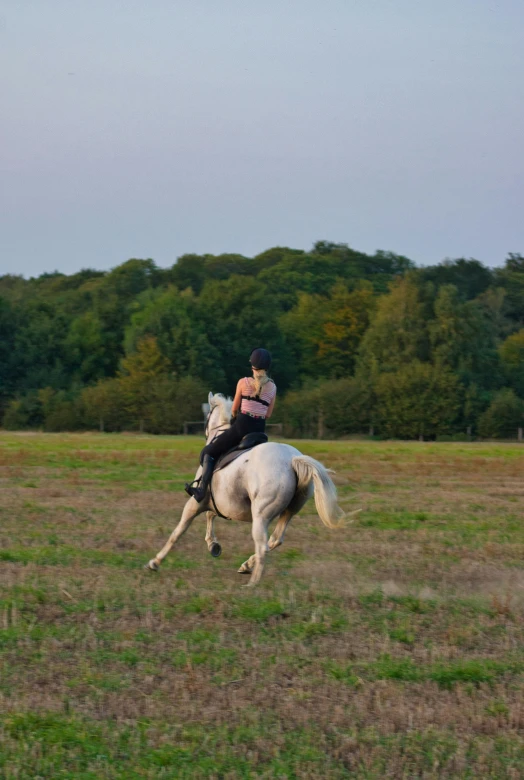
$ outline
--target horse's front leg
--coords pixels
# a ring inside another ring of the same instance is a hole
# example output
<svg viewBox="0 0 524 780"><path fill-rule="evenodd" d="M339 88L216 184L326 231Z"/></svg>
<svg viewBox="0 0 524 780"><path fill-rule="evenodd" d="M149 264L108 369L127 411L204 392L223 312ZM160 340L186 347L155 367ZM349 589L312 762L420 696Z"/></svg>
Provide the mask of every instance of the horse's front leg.
<svg viewBox="0 0 524 780"><path fill-rule="evenodd" d="M216 516L213 512L209 511L206 514L207 524L205 540L209 551L212 557L218 558L221 554L222 550L220 543L219 543L214 531L214 521Z"/></svg>
<svg viewBox="0 0 524 780"><path fill-rule="evenodd" d="M167 542L160 552L144 567L147 569L157 571L161 563L174 545L190 526L194 518L203 511L199 503L194 498L190 498L184 508L180 521L170 536Z"/></svg>

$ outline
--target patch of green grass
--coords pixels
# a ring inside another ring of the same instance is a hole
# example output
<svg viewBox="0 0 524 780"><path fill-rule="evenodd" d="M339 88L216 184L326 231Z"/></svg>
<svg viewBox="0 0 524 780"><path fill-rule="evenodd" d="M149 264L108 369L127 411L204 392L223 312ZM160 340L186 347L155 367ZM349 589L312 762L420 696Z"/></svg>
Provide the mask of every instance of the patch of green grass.
<svg viewBox="0 0 524 780"><path fill-rule="evenodd" d="M412 512L404 510L391 510L386 512L373 510L372 509L367 511L363 517L358 522L362 527L377 528L385 530L415 530L423 525L425 526L439 524L439 520L424 512Z"/></svg>
<svg viewBox="0 0 524 780"><path fill-rule="evenodd" d="M27 547L15 546L0 550L0 561L26 564L30 563L49 566L68 566L72 564L89 566L90 565L142 570L146 557L145 553L129 552L116 553L108 550L92 549L82 549L60 544L55 536L49 546L31 546ZM195 562L177 553L176 562L176 567L180 569L192 569L199 565Z"/></svg>
<svg viewBox="0 0 524 780"><path fill-rule="evenodd" d="M404 644L411 645L415 642L415 633L407 628L403 627L391 628L388 633L390 638L394 641L396 641Z"/></svg>
<svg viewBox="0 0 524 780"><path fill-rule="evenodd" d="M449 661L438 661L424 666L416 663L409 657L399 658L384 654L368 664L363 662L344 665L330 664L327 670L333 677L353 686L358 679L396 680L406 682L416 682L431 681L437 683L439 687L450 689L460 682L477 686L483 683L492 683L498 678L506 674L520 674L524 669L524 659L500 661L478 658Z"/></svg>
<svg viewBox="0 0 524 780"><path fill-rule="evenodd" d="M326 664L326 670L329 675L335 679L342 682L352 687L357 687L362 684L362 680L356 673L352 665L342 665L334 662Z"/></svg>
<svg viewBox="0 0 524 780"><path fill-rule="evenodd" d="M0 632L0 651L5 648L14 647L18 644L20 640L29 634L26 624L20 624L16 626L10 626L3 628Z"/></svg>
<svg viewBox="0 0 524 780"><path fill-rule="evenodd" d="M212 597L196 595L187 600L183 605L182 608L183 613L188 615L193 614L200 614L212 610L213 605L213 601Z"/></svg>
<svg viewBox="0 0 524 780"><path fill-rule="evenodd" d="M208 629L199 628L192 630L183 630L178 632L177 639L186 642L191 647L214 646L219 640L219 632Z"/></svg>
<svg viewBox="0 0 524 780"><path fill-rule="evenodd" d="M19 713L3 718L0 767L8 767L15 762L24 767L24 777L60 777L68 780L104 778L135 779L146 777L179 778L203 778L212 777L249 778L253 776L253 757L257 756L257 772L269 777L295 777L298 765L312 777L327 773L341 777L345 774L342 763L326 756L318 734L312 729L285 729L276 740L267 740L267 734L278 734L278 725L268 718L266 722L228 726L195 725L173 726L143 721L135 728L118 724L101 724L91 720L54 714Z"/></svg>
<svg viewBox="0 0 524 780"><path fill-rule="evenodd" d="M119 692L131 687L132 681L115 672L107 673L94 670L89 670L82 674L66 680L66 685L72 690L87 687L96 691L107 692Z"/></svg>
<svg viewBox="0 0 524 780"><path fill-rule="evenodd" d="M361 606L367 609L373 609L378 606L381 606L384 602L385 598L383 592L379 589L366 593L359 594L358 600Z"/></svg>
<svg viewBox="0 0 524 780"><path fill-rule="evenodd" d="M436 600L424 599L411 595L406 595L404 596L388 596L387 601L391 604L407 612L414 613L422 613L433 612L437 606Z"/></svg>
<svg viewBox="0 0 524 780"><path fill-rule="evenodd" d="M288 617L279 600L271 599L265 601L252 598L254 599L248 599L233 606L233 615L241 619L259 622L264 622L273 617Z"/></svg>
<svg viewBox="0 0 524 780"><path fill-rule="evenodd" d="M488 715L495 717L505 716L509 714L509 709L505 702L499 700L495 700L486 706L485 710Z"/></svg>
<svg viewBox="0 0 524 780"><path fill-rule="evenodd" d="M317 637L324 636L331 634L339 634L343 632L347 629L349 622L347 611L337 604L324 606L322 605L306 613L301 612L297 612L291 615L291 619L282 625L282 634L286 637L304 641L311 640Z"/></svg>
<svg viewBox="0 0 524 780"><path fill-rule="evenodd" d="M470 683L474 685L494 682L496 678L508 673L517 673L524 669L524 663L496 661L492 659L470 659L464 658L451 661L434 663L428 673L428 678L443 688L451 688L457 683Z"/></svg>
<svg viewBox="0 0 524 780"><path fill-rule="evenodd" d="M372 676L378 679L385 679L412 682L420 681L424 675L423 670L418 667L410 658L392 658L389 654L384 654L375 661L368 665L367 670Z"/></svg>
<svg viewBox="0 0 524 780"><path fill-rule="evenodd" d="M300 551L292 548L288 548L283 550L279 552L278 557L279 560L284 562L287 564L291 564L298 561L304 560L306 556Z"/></svg>

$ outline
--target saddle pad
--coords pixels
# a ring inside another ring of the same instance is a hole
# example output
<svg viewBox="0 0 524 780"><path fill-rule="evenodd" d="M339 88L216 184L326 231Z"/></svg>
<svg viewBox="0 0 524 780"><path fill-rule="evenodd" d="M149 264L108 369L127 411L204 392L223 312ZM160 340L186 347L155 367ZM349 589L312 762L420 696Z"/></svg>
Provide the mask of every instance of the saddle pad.
<svg viewBox="0 0 524 780"><path fill-rule="evenodd" d="M228 465L234 460L240 456L246 454L255 447L264 442L260 442L250 447L238 450L239 449L232 450L219 457L219 458L212 473L215 473Z"/></svg>

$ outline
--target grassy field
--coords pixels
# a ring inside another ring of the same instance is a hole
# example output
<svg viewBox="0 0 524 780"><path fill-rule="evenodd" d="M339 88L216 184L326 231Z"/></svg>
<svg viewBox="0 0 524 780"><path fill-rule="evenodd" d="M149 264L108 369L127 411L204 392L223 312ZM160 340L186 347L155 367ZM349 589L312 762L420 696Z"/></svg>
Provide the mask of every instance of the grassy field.
<svg viewBox="0 0 524 780"><path fill-rule="evenodd" d="M204 543L205 519L199 517L156 575L141 568L159 550L178 519L184 500L183 483L193 476L201 439L115 435L1 434L0 439L0 778L359 778L522 777L524 764L524 447L518 445L337 442L298 442L299 448L335 469L342 506L364 510L351 525L333 532L323 527L311 501L290 527L285 545L270 555L261 587L253 591L242 588L246 581L235 569L253 552L249 526L219 521L217 531L224 555L212 560Z"/></svg>

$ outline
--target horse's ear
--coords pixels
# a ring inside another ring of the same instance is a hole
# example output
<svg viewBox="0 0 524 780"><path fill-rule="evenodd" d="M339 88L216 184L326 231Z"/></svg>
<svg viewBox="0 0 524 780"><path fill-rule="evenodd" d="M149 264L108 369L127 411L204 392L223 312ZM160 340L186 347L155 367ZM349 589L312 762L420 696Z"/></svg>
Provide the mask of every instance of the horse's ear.
<svg viewBox="0 0 524 780"><path fill-rule="evenodd" d="M213 395L213 393L211 392L209 392L208 397L208 401L210 408L212 407Z"/></svg>

